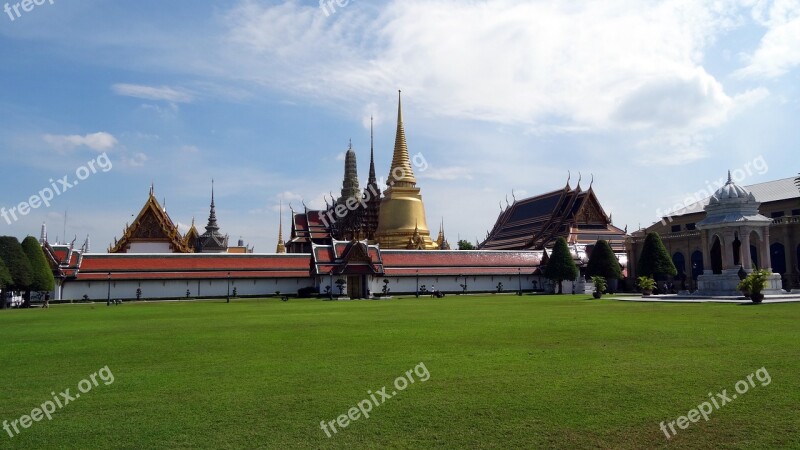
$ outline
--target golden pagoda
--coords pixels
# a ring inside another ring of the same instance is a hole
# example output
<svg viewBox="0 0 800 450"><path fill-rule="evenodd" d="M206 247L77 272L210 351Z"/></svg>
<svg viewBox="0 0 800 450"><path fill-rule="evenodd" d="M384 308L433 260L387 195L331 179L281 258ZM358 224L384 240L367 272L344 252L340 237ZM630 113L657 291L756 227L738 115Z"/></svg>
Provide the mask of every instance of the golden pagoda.
<svg viewBox="0 0 800 450"><path fill-rule="evenodd" d="M389 249L401 249L412 248L428 250L435 250L439 246L430 239L430 231L426 222L424 205L411 165L403 124L401 98L398 92L398 113L395 145L391 169L387 182L388 187L384 192L384 197L381 201L375 238L382 248Z"/></svg>

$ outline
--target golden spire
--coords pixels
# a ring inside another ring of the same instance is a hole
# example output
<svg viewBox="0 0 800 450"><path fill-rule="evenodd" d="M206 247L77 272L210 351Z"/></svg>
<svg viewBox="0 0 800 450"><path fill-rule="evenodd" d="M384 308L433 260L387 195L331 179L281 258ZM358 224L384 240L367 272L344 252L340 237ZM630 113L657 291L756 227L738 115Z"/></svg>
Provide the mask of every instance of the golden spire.
<svg viewBox="0 0 800 450"><path fill-rule="evenodd" d="M411 166L404 129L402 114L401 95L401 91L398 91L398 108L397 127L395 145L391 168L387 183L386 185L415 186L416 180Z"/></svg>
<svg viewBox="0 0 800 450"><path fill-rule="evenodd" d="M281 199L280 207L279 220L278 241L276 249L276 253L286 253L286 248L282 236L282 201Z"/></svg>

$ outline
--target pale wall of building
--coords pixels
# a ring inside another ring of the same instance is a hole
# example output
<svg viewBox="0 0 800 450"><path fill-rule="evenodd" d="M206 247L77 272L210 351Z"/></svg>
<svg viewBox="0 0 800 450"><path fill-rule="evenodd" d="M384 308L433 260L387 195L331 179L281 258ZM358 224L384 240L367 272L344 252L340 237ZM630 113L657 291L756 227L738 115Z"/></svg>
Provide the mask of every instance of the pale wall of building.
<svg viewBox="0 0 800 450"><path fill-rule="evenodd" d="M142 291L142 299L175 298L185 298L187 289L191 292L189 297L220 297L228 295L228 279L215 279L213 280L154 280L132 281L71 281L64 283L61 297L65 300L81 300L85 294L92 300L106 300L108 297L109 283L111 291L110 298L115 299L136 299L136 292L139 287ZM296 294L298 289L309 286L313 286L313 278L274 278L272 279L230 279L230 291L232 296L235 287L237 296L259 296L274 295L276 291L287 294Z"/></svg>

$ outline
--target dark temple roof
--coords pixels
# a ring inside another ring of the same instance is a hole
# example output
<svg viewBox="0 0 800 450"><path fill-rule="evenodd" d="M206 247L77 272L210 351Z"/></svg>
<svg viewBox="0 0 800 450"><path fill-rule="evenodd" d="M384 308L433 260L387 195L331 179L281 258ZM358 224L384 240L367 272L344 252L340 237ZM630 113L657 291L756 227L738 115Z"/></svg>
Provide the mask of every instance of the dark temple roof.
<svg viewBox="0 0 800 450"><path fill-rule="evenodd" d="M610 216L606 214L599 202L591 186L584 192L579 185L574 189L567 184L564 188L521 200L516 201L501 212L486 240L480 244L479 249L502 250L520 250L529 249L540 250L546 247L551 247L558 237L563 237L570 243L592 244L599 239L607 239L615 251L625 251L623 247L625 232L612 225Z"/></svg>

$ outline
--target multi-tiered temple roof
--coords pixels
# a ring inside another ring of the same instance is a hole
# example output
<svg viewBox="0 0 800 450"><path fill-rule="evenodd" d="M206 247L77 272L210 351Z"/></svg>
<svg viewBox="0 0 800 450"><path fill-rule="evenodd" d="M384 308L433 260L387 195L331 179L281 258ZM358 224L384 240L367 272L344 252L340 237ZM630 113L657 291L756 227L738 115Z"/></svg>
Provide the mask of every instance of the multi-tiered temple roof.
<svg viewBox="0 0 800 450"><path fill-rule="evenodd" d="M571 188L568 181L564 188L521 200L516 200L501 212L493 228L479 248L495 250L521 250L525 249L540 250L551 247L558 237L564 237L570 244L593 244L599 239L607 240L615 252L623 252L626 232L614 226L610 216L606 214L596 196L591 184L586 191L582 190L579 182L575 189Z"/></svg>

